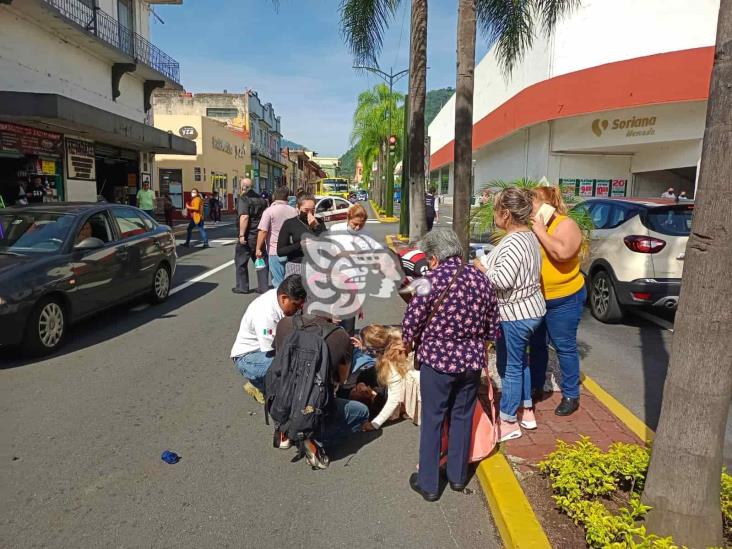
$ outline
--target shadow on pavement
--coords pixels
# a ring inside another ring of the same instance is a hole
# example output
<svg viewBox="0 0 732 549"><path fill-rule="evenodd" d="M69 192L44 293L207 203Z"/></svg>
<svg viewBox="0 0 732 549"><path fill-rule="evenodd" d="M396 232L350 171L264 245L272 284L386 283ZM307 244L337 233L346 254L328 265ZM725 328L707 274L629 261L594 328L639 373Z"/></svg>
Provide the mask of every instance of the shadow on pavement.
<svg viewBox="0 0 732 549"><path fill-rule="evenodd" d="M653 431L657 428L663 396L665 382L670 358L670 354L663 339L662 330L654 325L639 326L639 330L642 358L644 393L645 422Z"/></svg>
<svg viewBox="0 0 732 549"><path fill-rule="evenodd" d="M56 353L38 358L30 358L23 356L18 349L8 349L7 359L0 366L1 370L25 366L54 359L98 344L114 338L136 329L156 319L172 319L179 316L173 312L182 306L200 298L214 290L219 284L208 282L200 282L172 296L165 303L150 306L138 311L131 310L139 305L148 304L144 298L139 298L125 304L118 305L99 313L72 326L68 333L66 342Z"/></svg>
<svg viewBox="0 0 732 549"><path fill-rule="evenodd" d="M382 430L358 433L338 441L327 448L327 452L331 462L332 463L346 459L348 460L343 467L349 466L351 459L364 447L382 436Z"/></svg>

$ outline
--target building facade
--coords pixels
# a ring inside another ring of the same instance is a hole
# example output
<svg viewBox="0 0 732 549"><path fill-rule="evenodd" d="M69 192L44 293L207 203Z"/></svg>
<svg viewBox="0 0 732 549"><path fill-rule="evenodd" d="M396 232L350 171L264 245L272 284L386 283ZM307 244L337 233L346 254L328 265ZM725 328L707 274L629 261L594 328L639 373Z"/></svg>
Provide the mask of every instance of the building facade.
<svg viewBox="0 0 732 549"><path fill-rule="evenodd" d="M252 173L257 189L273 192L275 188L285 183L284 172L286 165L281 153L281 118L277 116L271 103L262 103L256 91L249 91L249 125L252 154Z"/></svg>
<svg viewBox="0 0 732 549"><path fill-rule="evenodd" d="M494 180L527 178L561 184L566 193L584 196L658 196L670 186L693 195L700 156L714 48L719 1L651 0L638 3L631 0L595 0L585 3L558 23L552 39L538 36L533 47L509 77L504 78L492 49L477 65L475 75L473 143L474 193ZM429 126L430 158L430 181L448 196L453 194L454 124L455 102L454 95Z"/></svg>
<svg viewBox="0 0 732 549"><path fill-rule="evenodd" d="M233 131L226 123L209 117L197 115L171 115L155 114L155 126L162 130L185 136L196 144L198 155L156 155L156 167L161 194L169 194L176 209L182 209L185 202L190 200L190 192L194 187L206 198L216 192L222 201L223 212L234 212L235 202L241 180L245 175L246 166L250 164L248 149L248 141L242 133Z"/></svg>
<svg viewBox="0 0 732 549"><path fill-rule="evenodd" d="M45 200L72 200L95 201L100 196L109 201L134 204L137 191L143 181L152 181L154 155L158 153L195 154L195 143L156 129L150 123L150 97L155 88L181 89L179 64L149 41L149 21L151 6L157 1L127 0L6 0L0 4L0 187L4 202L12 204L18 198L18 186L40 178L46 188Z"/></svg>
<svg viewBox="0 0 732 549"><path fill-rule="evenodd" d="M326 157L320 156L315 153L311 153L312 155L310 159L317 163L326 174L327 177L336 177L340 176L340 159L336 157Z"/></svg>

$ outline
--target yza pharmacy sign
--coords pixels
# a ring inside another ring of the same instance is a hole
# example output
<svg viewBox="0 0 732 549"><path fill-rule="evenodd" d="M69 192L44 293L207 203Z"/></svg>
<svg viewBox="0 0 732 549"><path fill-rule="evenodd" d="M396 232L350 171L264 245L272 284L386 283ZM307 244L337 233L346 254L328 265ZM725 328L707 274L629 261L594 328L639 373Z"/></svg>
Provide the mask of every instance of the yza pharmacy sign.
<svg viewBox="0 0 732 549"><path fill-rule="evenodd" d="M618 118L611 120L598 118L593 120L591 124L591 129L595 136L600 137L609 132L625 132L625 138L655 135L657 116L641 117L632 116L631 118Z"/></svg>

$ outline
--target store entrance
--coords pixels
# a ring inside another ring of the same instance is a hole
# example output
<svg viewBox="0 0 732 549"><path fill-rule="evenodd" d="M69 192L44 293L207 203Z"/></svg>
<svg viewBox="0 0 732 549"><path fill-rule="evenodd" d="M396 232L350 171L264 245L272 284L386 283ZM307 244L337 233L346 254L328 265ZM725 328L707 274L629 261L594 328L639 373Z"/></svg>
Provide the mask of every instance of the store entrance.
<svg viewBox="0 0 732 549"><path fill-rule="evenodd" d="M676 195L685 190L687 198L693 198L695 188L696 174L697 170L696 166L690 166L688 167L676 168L665 170L659 170L643 172L635 172L633 175L633 195L640 197L658 197L670 188L674 189Z"/></svg>
<svg viewBox="0 0 732 549"><path fill-rule="evenodd" d="M138 188L139 168L138 156L137 152L96 144L95 147L96 159L97 195L104 198L107 202L114 203L135 205Z"/></svg>

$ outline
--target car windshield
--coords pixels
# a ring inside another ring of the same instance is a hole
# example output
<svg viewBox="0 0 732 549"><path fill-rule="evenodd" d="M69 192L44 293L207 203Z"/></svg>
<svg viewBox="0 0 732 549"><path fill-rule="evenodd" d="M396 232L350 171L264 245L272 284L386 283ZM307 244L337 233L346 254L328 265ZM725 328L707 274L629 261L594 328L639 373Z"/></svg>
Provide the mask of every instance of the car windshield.
<svg viewBox="0 0 732 549"><path fill-rule="evenodd" d="M684 205L671 206L652 208L648 210L645 216L644 223L648 229L655 232L671 236L688 236L691 230L693 211L694 206L690 204Z"/></svg>
<svg viewBox="0 0 732 549"><path fill-rule="evenodd" d="M328 192L348 192L348 181L341 179L325 179L323 183L324 189Z"/></svg>
<svg viewBox="0 0 732 549"><path fill-rule="evenodd" d="M58 251L69 237L70 230L74 222L74 216L66 214L35 211L29 209L23 212L13 213L0 213L0 252L11 253L52 253Z"/></svg>

